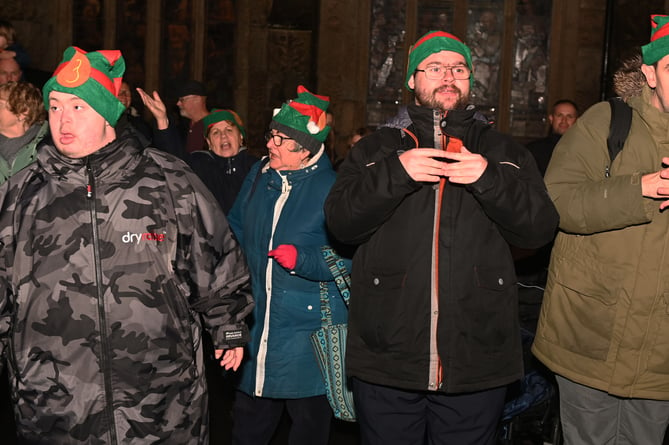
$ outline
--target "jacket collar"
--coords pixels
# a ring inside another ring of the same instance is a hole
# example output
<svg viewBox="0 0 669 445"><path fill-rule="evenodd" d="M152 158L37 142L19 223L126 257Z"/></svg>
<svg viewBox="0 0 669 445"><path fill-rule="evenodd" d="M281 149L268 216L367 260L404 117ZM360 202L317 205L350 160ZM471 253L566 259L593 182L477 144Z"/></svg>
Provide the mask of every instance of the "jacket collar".
<svg viewBox="0 0 669 445"><path fill-rule="evenodd" d="M140 144L135 138L124 133L108 144L95 152L83 158L70 158L61 154L57 149L50 138L42 144L38 151L37 162L48 174L58 176L61 180L78 177L87 177L86 167L90 165L96 178L105 178L117 176L121 177L131 172L139 161L140 155Z"/></svg>
<svg viewBox="0 0 669 445"><path fill-rule="evenodd" d="M324 156L324 146L321 146L321 148L310 160L306 166L297 170L283 171L279 172L273 169L269 168L269 163L263 167L263 173L269 171L271 175L269 185L281 189L282 178L286 180L291 185L309 178L322 171L332 170L332 166L327 156Z"/></svg>

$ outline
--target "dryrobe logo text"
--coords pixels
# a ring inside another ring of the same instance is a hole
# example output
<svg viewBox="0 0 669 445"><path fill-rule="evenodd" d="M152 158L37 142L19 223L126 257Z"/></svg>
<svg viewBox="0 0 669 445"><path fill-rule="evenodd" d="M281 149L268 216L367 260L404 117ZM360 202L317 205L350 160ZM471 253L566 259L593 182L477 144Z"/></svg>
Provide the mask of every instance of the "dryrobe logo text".
<svg viewBox="0 0 669 445"><path fill-rule="evenodd" d="M138 244L142 241L155 242L162 242L165 238L165 234L146 232L148 233L134 233L128 232L122 236L122 242L128 244Z"/></svg>

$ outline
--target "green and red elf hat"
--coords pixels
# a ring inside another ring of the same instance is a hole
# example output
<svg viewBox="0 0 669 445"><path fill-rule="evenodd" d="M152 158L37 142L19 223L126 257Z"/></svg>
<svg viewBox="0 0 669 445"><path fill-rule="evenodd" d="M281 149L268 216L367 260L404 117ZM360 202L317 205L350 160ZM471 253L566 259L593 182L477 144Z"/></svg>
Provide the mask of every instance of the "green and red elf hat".
<svg viewBox="0 0 669 445"><path fill-rule="evenodd" d="M442 31L429 31L411 46L409 50L407 70L405 85L408 90L413 91L409 86L409 80L416 70L419 64L430 55L442 51L451 51L461 54L465 59L467 65L473 73L473 69L470 49L455 35ZM470 84L473 85L473 74L470 74Z"/></svg>
<svg viewBox="0 0 669 445"><path fill-rule="evenodd" d="M327 124L326 111L329 105L329 97L314 94L308 91L304 86L300 85L297 89L298 97L282 105L281 109L275 109L273 118L270 124L270 128L281 132L294 139L302 146L308 150L312 155L318 153L331 128Z"/></svg>
<svg viewBox="0 0 669 445"><path fill-rule="evenodd" d="M230 109L212 109L208 115L203 119L204 133L205 138L208 135L209 129L212 125L222 121L227 121L231 123L237 127L241 133L244 138L246 138L246 133L241 119L238 114L234 111Z"/></svg>
<svg viewBox="0 0 669 445"><path fill-rule="evenodd" d="M643 63L647 65L652 65L664 57L669 54L669 16L656 14L650 16L651 24L651 31L650 42L642 47Z"/></svg>
<svg viewBox="0 0 669 445"><path fill-rule="evenodd" d="M82 99L103 117L110 125L115 126L126 107L117 99L125 69L125 62L120 51L116 50L101 50L93 52L87 52L75 47L69 47L64 51L63 59L43 88L43 97L47 110L49 106L49 93L53 91L72 94Z"/></svg>

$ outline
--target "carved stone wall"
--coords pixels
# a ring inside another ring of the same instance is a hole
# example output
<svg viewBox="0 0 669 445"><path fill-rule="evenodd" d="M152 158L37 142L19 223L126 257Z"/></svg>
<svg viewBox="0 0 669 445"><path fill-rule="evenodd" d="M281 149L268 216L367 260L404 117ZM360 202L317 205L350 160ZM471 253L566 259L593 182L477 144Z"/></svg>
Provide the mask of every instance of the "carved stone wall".
<svg viewBox="0 0 669 445"><path fill-rule="evenodd" d="M233 102L216 104L235 108L246 122L254 151L264 152L263 134L271 117L271 110L295 94L295 88L300 82L318 93L330 96L338 150L344 150L347 136L355 129L366 124L371 10L372 0L234 0L235 14L215 14L224 18L218 22L234 27L234 32L226 31L225 38L234 40L234 55L227 53L218 59L209 59L209 30L219 30L206 12L222 2L210 0L146 0L142 2L127 0L92 0L102 7L105 46L136 45L139 55L131 72L136 83L144 73L144 87L166 93L163 67L167 56L162 51L165 25L174 14L165 5L192 4L191 38L185 51L189 56L189 77L200 78L225 76L222 65L235 64L220 87L234 90L226 95ZM565 97L574 98L582 110L601 99L604 47L606 0L580 0L576 1L555 1L551 31L551 73L548 86L549 102ZM83 0L2 0L0 4L0 18L10 20L17 29L20 41L32 57L34 69L52 72L61 57L63 49L73 43L76 13L73 8ZM616 0L610 52L608 59L611 73L627 46L645 43L650 35L648 14L665 12L669 6L669 0ZM143 3L139 19L129 25L127 16L134 17L130 5ZM462 13L465 0L455 0L453 28L458 28L456 16ZM418 27L421 19L408 7L407 21ZM141 29L133 29L135 36L128 36L128 26Z"/></svg>

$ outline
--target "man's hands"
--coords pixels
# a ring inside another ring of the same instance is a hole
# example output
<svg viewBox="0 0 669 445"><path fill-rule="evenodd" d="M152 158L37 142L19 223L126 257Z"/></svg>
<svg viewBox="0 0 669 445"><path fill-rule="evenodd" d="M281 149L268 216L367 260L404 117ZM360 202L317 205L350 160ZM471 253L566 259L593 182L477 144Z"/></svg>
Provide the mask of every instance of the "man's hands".
<svg viewBox="0 0 669 445"><path fill-rule="evenodd" d="M419 182L437 182L444 176L452 183L465 184L470 184L480 179L488 164L487 159L479 154L471 153L463 146L460 153L454 153L432 148L414 148L403 153L398 157L404 168L411 178ZM455 161L457 162L446 162L446 160Z"/></svg>
<svg viewBox="0 0 669 445"><path fill-rule="evenodd" d="M657 198L662 198L666 199L660 204L660 210L663 210L669 206L669 168L664 168L656 172L642 176L641 184L642 186L642 194L644 197ZM663 165L669 165L669 157L664 157L662 160Z"/></svg>
<svg viewBox="0 0 669 445"><path fill-rule="evenodd" d="M231 369L234 371L236 371L240 365L243 357L244 351L244 347L238 347L226 350L219 349L215 350L215 358L220 361L220 366L225 368L225 370Z"/></svg>
<svg viewBox="0 0 669 445"><path fill-rule="evenodd" d="M156 125L159 130L166 130L169 124L166 106L160 97L157 91L153 92L152 96L148 95L142 88L136 88L137 91L144 104L152 114L156 120Z"/></svg>

